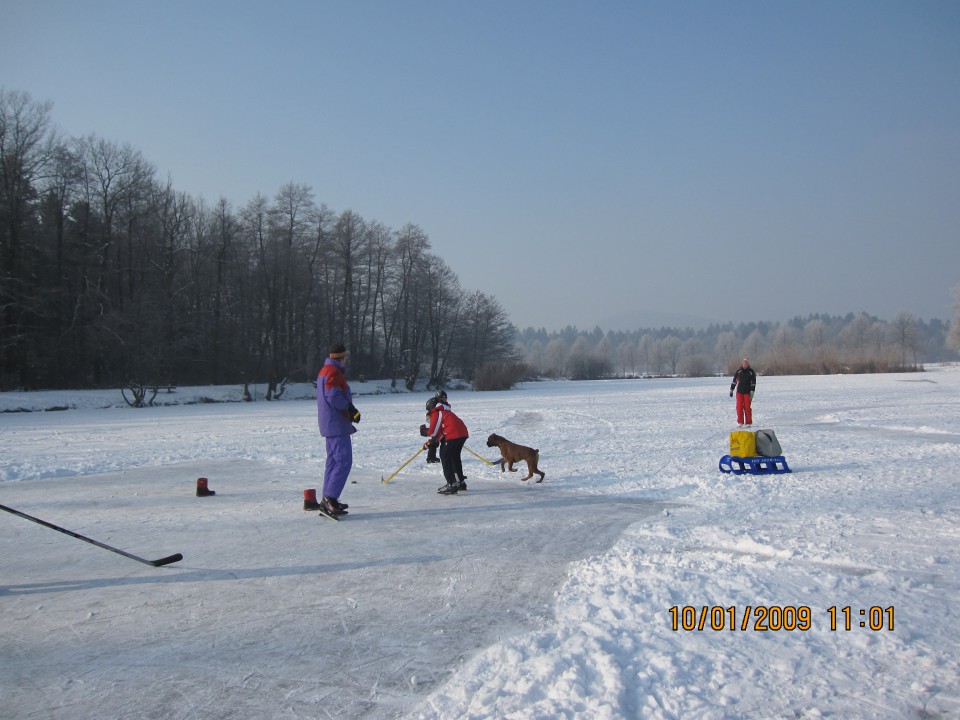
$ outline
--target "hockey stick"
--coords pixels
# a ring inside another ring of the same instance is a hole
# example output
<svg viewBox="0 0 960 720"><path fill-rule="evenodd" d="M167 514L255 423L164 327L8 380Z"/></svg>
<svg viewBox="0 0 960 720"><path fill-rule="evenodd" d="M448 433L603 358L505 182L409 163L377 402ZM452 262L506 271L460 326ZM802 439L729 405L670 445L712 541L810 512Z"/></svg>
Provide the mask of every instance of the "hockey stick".
<svg viewBox="0 0 960 720"><path fill-rule="evenodd" d="M383 478L382 476L382 483L386 484L405 467L417 457L424 449L422 446L416 453L405 462L393 473L389 477Z"/></svg>
<svg viewBox="0 0 960 720"><path fill-rule="evenodd" d="M167 557L155 560L148 560L84 536L9 507L0 504L0 509L16 515L67 535L142 563L156 567L162 566L177 562L183 559L182 554L178 553Z"/></svg>
<svg viewBox="0 0 960 720"><path fill-rule="evenodd" d="M496 463L491 462L475 452L465 445L464 446L465 449L476 457L484 462L488 465L493 465Z"/></svg>

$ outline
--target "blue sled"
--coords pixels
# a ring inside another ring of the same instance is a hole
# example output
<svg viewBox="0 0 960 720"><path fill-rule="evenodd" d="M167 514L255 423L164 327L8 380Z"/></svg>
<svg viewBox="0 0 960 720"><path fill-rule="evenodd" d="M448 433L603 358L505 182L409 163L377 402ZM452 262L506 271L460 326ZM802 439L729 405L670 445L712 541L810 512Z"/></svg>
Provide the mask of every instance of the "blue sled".
<svg viewBox="0 0 960 720"><path fill-rule="evenodd" d="M784 456L764 457L765 456L742 457L726 455L719 460L719 468L722 473L745 474L778 474L791 472Z"/></svg>

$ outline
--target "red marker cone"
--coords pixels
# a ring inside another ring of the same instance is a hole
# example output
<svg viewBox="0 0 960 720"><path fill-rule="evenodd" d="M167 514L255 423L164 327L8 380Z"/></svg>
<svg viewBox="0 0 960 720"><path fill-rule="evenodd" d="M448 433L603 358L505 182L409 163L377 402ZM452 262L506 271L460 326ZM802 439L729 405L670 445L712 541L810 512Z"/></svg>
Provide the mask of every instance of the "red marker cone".
<svg viewBox="0 0 960 720"><path fill-rule="evenodd" d="M319 510L319 504L317 500L315 489L304 489L304 496L303 507L304 511Z"/></svg>

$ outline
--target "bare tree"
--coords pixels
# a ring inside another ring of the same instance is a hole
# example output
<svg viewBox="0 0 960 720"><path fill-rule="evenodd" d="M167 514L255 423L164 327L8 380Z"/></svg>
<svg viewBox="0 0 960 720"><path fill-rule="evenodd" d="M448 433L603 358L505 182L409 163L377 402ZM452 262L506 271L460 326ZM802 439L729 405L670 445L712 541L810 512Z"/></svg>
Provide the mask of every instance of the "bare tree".
<svg viewBox="0 0 960 720"><path fill-rule="evenodd" d="M627 340L620 343L617 349L617 354L620 364L621 373L625 376L635 376L637 372L637 368L639 360L639 352L637 344Z"/></svg>
<svg viewBox="0 0 960 720"><path fill-rule="evenodd" d="M763 359L762 356L765 345L765 339L763 334L758 328L751 331L741 347L741 357L751 358L751 362L754 366ZM739 361L735 358L733 364L727 368L728 374L732 374L739 365Z"/></svg>
<svg viewBox="0 0 960 720"><path fill-rule="evenodd" d="M561 338L557 337L548 342L545 352L545 373L551 377L561 377L564 373L568 351L565 341Z"/></svg>
<svg viewBox="0 0 960 720"><path fill-rule="evenodd" d="M713 375L710 359L701 353L683 357L681 365L684 375L688 377L708 377Z"/></svg>
<svg viewBox="0 0 960 720"><path fill-rule="evenodd" d="M212 248L214 267L210 313L211 317L209 357L211 366L210 382L216 384L221 382L224 362L229 355L223 352L224 340L227 336L228 319L224 317L229 311L229 294L228 275L237 232L237 224L227 200L221 197L218 201L213 214Z"/></svg>
<svg viewBox="0 0 960 720"><path fill-rule="evenodd" d="M513 353L513 329L505 310L493 297L480 292L474 292L465 299L462 317L462 345L458 365L466 378L472 379L479 369L490 363L511 363L517 360Z"/></svg>
<svg viewBox="0 0 960 720"><path fill-rule="evenodd" d="M731 330L719 333L715 346L715 353L719 358L721 363L721 367L728 368L734 365L738 364L737 353L740 342L736 334Z"/></svg>
<svg viewBox="0 0 960 720"><path fill-rule="evenodd" d="M540 376L545 374L544 360L545 350L543 342L539 340L535 340L528 348L524 349L522 345L517 345L516 350L517 354L523 356L525 363L533 374Z"/></svg>
<svg viewBox="0 0 960 720"><path fill-rule="evenodd" d="M765 360L769 373L784 374L797 365L800 343L802 334L798 329L789 324L781 324L774 331L771 337Z"/></svg>
<svg viewBox="0 0 960 720"><path fill-rule="evenodd" d="M956 313L949 326L948 334L946 339L948 346L959 352L960 352L960 287L955 292L956 301L955 308Z"/></svg>
<svg viewBox="0 0 960 720"><path fill-rule="evenodd" d="M650 363L651 351L653 340L650 334L646 333L641 336L637 346L640 361L644 373L649 374L650 370Z"/></svg>
<svg viewBox="0 0 960 720"><path fill-rule="evenodd" d="M658 375L662 374L664 367L667 362L667 354L663 339L658 338L652 341L650 356L650 364L653 374Z"/></svg>
<svg viewBox="0 0 960 720"><path fill-rule="evenodd" d="M118 145L92 135L81 140L80 147L85 165L86 187L91 204L96 207L101 220L99 236L94 239L94 250L98 265L91 285L102 298L110 293L105 283L112 281L116 283L118 300L122 303L123 291L121 284L123 257L122 233L128 222L147 212L146 199L153 187L155 170L138 152L128 145ZM116 269L111 279L111 266ZM114 257L118 262L112 264Z"/></svg>
<svg viewBox="0 0 960 720"><path fill-rule="evenodd" d="M670 335L662 341L662 347L663 353L670 370L670 374L675 375L677 374L681 356L682 341L676 335Z"/></svg>
<svg viewBox="0 0 960 720"><path fill-rule="evenodd" d="M596 352L596 348L591 348L585 336L580 334L574 342L567 357L567 366L568 376L574 380L584 380L601 378L609 373L609 364L604 357Z"/></svg>
<svg viewBox="0 0 960 720"><path fill-rule="evenodd" d="M72 270L73 256L69 233L70 219L70 208L75 199L81 175L81 167L78 159L65 141L55 145L53 163L39 213L41 229L37 249L44 260L36 263L36 277L34 294L46 298L36 324L38 332L32 342L37 348L37 356L51 359L51 364L37 367L34 379L49 386L66 387L72 382L77 365L77 358L68 333L71 327L72 306L71 299L77 297Z"/></svg>
<svg viewBox="0 0 960 720"><path fill-rule="evenodd" d="M903 368L907 367L907 355L912 354L913 365L916 366L920 342L920 332L915 317L908 312L900 311L895 316L888 327L892 342L900 348L900 363Z"/></svg>
<svg viewBox="0 0 960 720"><path fill-rule="evenodd" d="M429 282L425 279L425 271L429 263L429 241L425 233L416 225L408 224L397 235L389 262L385 270L386 275L379 297L383 327L383 356L378 371L390 376L394 384L400 372L409 378L410 374L404 370L409 367L423 331L423 326L420 321L422 288Z"/></svg>
<svg viewBox="0 0 960 720"><path fill-rule="evenodd" d="M175 359L182 346L181 341L187 334L180 324L183 313L190 305L184 301L180 280L183 276L185 255L189 250L195 207L186 194L175 192L172 182L168 180L167 185L158 191L153 204L159 231L151 260L152 270L159 282L147 308L157 314L146 323L151 335L139 335L139 343L153 351L142 355L143 359L149 361L149 366L143 369L146 373L141 381L172 383L176 365Z"/></svg>
<svg viewBox="0 0 960 720"><path fill-rule="evenodd" d="M874 322L864 313L859 313L842 330L839 337L846 356L849 361L861 362L866 357L870 342L870 331Z"/></svg>
<svg viewBox="0 0 960 720"><path fill-rule="evenodd" d="M55 141L50 122L50 103L35 103L27 93L8 92L0 88L0 390L19 385L29 372L27 340L25 336L24 317L30 291L29 274L25 265L28 237L34 218L32 211L42 183L54 158L52 147Z"/></svg>
<svg viewBox="0 0 960 720"><path fill-rule="evenodd" d="M387 227L379 223L371 223L367 227L368 238L359 268L360 277L359 281L360 291L358 302L358 349L361 351L356 363L361 371L376 371L379 354L379 342L382 335L382 321L386 313L381 303L384 287L388 280L387 270L393 254L392 233Z"/></svg>
<svg viewBox="0 0 960 720"><path fill-rule="evenodd" d="M88 213L80 235L87 248L83 264L82 293L79 298L78 313L85 329L85 354L89 351L93 383L100 386L117 372L126 373L134 362L136 340L130 340L143 329L132 327L136 320L126 306L133 293L139 292L146 261L144 254L155 229L141 228L141 221L148 217L156 185L153 167L130 145L118 145L91 135L79 141L78 147L84 170L83 191Z"/></svg>
<svg viewBox="0 0 960 720"><path fill-rule="evenodd" d="M820 352L827 342L827 328L824 322L820 318L816 318L809 321L804 327L803 334L808 347L816 354Z"/></svg>
<svg viewBox="0 0 960 720"><path fill-rule="evenodd" d="M465 307L465 297L455 273L439 258L428 256L429 260L426 264L427 281L418 304L418 310L425 311L426 329L426 340L422 353L417 353L429 367L427 371L427 387L443 386L448 374L448 365L457 343L457 361L461 360L463 355L483 341L478 335L484 332L478 326L484 309L475 304ZM467 370L458 362L458 366L469 378L475 368L471 365ZM476 362L476 356L471 356L470 363Z"/></svg>
<svg viewBox="0 0 960 720"><path fill-rule="evenodd" d="M693 336L682 341L679 350L680 361L679 366L682 374L689 377L704 377L712 374L710 361L703 352L699 338Z"/></svg>

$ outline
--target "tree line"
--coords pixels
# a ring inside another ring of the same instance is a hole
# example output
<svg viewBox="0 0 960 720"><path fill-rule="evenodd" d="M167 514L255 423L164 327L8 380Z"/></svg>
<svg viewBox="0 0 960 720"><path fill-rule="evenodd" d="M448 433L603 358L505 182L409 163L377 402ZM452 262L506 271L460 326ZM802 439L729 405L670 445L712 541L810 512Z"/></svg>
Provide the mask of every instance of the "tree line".
<svg viewBox="0 0 960 720"><path fill-rule="evenodd" d="M950 325L940 320L923 321L906 312L899 312L890 322L862 313L843 316L813 315L781 323L763 322L716 324L701 330L669 328L623 332L604 331L598 327L586 332L571 326L557 332L528 328L517 335L517 350L532 376L587 379L607 377L672 376L707 376L733 373L745 356L758 371L770 375L913 371L921 368L924 362L954 362L960 359L960 311Z"/></svg>
<svg viewBox="0 0 960 720"><path fill-rule="evenodd" d="M166 385L267 383L269 398L281 392L286 382L312 380L331 343L343 340L351 350L350 375L393 379L411 389L418 383L439 387L453 377L471 381L477 389L503 389L526 377L600 378L651 375L706 375L731 372L745 355L765 374L880 372L918 368L923 362L956 360L960 344L960 311L950 326L940 320L922 321L903 311L889 323L863 313L837 317L818 315L784 322L715 325L703 330L664 328L631 332L516 329L494 296L463 289L454 271L432 251L427 234L414 223L395 230L348 210L339 213L316 201L309 186L289 182L271 198L259 195L238 208L222 198L212 205L177 190L136 149L92 135L75 139L59 134L51 119L52 105L0 87L0 390Z"/></svg>
<svg viewBox="0 0 960 720"><path fill-rule="evenodd" d="M259 195L238 208L222 198L212 205L177 190L136 149L94 136L66 138L52 124L50 103L34 101L27 93L0 90L0 389L113 387L119 385L268 383L273 394L287 381L312 379L332 342L344 341L351 350L350 373L436 386L453 376L469 379L513 349L510 320L494 296L463 289L454 271L432 251L427 234L414 223L395 230L348 210L338 213L316 200L310 187L290 182L270 198Z"/></svg>

